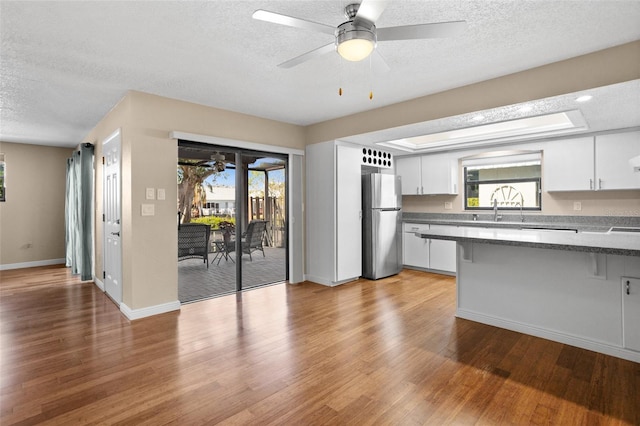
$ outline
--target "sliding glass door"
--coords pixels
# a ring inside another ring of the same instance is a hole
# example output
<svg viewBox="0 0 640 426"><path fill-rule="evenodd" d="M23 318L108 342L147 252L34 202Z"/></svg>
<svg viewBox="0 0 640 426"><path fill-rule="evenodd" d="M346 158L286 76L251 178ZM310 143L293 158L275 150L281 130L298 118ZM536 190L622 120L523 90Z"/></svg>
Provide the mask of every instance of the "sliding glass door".
<svg viewBox="0 0 640 426"><path fill-rule="evenodd" d="M287 155L243 150L179 140L178 178L179 194L179 218L181 226L191 223L202 223L210 226L208 257L209 267L201 258L180 260L178 264L179 288L179 300L184 303L288 280L286 227L287 219Z"/></svg>

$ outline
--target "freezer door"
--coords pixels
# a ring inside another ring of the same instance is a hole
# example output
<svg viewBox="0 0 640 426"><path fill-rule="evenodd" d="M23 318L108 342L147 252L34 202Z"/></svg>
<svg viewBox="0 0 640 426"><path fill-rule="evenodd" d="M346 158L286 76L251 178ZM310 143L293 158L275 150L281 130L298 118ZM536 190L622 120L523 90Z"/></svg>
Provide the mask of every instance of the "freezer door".
<svg viewBox="0 0 640 426"><path fill-rule="evenodd" d="M370 192L371 202L371 208L401 208L401 195L400 176L381 174L372 174L368 176L370 180L368 187L364 192Z"/></svg>
<svg viewBox="0 0 640 426"><path fill-rule="evenodd" d="M366 278L375 279L386 277L399 273L402 267L401 224L401 210L385 210L375 209L371 211L371 223L369 247L365 247L364 254L365 257L363 274Z"/></svg>

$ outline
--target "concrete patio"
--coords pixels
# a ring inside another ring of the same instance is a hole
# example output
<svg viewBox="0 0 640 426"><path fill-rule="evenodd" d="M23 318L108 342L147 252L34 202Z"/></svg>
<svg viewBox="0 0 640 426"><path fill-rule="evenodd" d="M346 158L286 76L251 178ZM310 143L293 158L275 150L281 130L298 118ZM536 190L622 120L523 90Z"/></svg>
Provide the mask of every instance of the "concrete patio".
<svg viewBox="0 0 640 426"><path fill-rule="evenodd" d="M209 253L209 269L201 259L189 259L178 262L179 299L181 303L186 303L232 293L236 291L236 253L231 253L229 260L222 259L218 265L218 259L214 260L216 253ZM245 254L242 258L243 289L253 288L274 283L285 281L286 277L286 249L280 248L264 247L265 257L259 250L252 253L253 260L249 261L249 256Z"/></svg>

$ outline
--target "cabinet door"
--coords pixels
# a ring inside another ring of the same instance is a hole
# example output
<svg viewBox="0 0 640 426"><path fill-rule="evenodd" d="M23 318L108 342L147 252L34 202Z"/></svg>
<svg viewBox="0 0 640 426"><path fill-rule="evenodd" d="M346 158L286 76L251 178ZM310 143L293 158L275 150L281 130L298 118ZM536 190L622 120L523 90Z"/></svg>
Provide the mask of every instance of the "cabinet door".
<svg viewBox="0 0 640 426"><path fill-rule="evenodd" d="M402 195L417 195L422 193L421 180L420 157L400 157L395 160L396 174L401 176Z"/></svg>
<svg viewBox="0 0 640 426"><path fill-rule="evenodd" d="M596 189L601 190L632 189L640 189L640 173L634 172L632 167L629 163L629 159L640 155L640 131L633 132L596 136L595 144L596 174Z"/></svg>
<svg viewBox="0 0 640 426"><path fill-rule="evenodd" d="M583 138L569 139L550 142L544 148L543 156L544 160L543 168L544 174L543 188L547 191L578 191L595 189L594 174L594 145L593 137L585 137Z"/></svg>
<svg viewBox="0 0 640 426"><path fill-rule="evenodd" d="M456 258L457 250L455 241L431 239L431 243L429 249L429 264L431 269L455 273L456 271ZM431 225L431 229L445 228L445 227L438 225Z"/></svg>
<svg viewBox="0 0 640 426"><path fill-rule="evenodd" d="M335 254L336 269L335 282L359 277L362 273L362 236L361 213L361 190L360 151L356 148L341 146L336 146L336 209L334 213L336 222L336 247Z"/></svg>
<svg viewBox="0 0 640 426"><path fill-rule="evenodd" d="M628 278L622 277L623 293L623 344L625 348L631 349L636 351L640 351L640 278Z"/></svg>
<svg viewBox="0 0 640 426"><path fill-rule="evenodd" d="M418 237L410 231L419 231L420 227L428 229L428 225L414 226L411 224L404 224L403 241L403 264L407 266L411 266L425 268L429 268L429 239Z"/></svg>
<svg viewBox="0 0 640 426"><path fill-rule="evenodd" d="M455 168L453 159L448 154L435 154L433 155L426 155L421 157L421 167L423 194L431 195L438 194L457 194L457 160L455 160Z"/></svg>

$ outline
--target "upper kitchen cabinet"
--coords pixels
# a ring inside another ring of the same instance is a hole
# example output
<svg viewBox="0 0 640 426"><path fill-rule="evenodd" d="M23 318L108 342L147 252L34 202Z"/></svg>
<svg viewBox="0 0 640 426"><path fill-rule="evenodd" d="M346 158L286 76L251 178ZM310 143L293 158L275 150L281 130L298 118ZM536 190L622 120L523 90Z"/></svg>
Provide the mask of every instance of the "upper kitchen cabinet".
<svg viewBox="0 0 640 426"><path fill-rule="evenodd" d="M450 154L436 154L432 155L426 155L421 158L422 181L424 190L423 194L431 195L442 194L457 194L458 172L458 160Z"/></svg>
<svg viewBox="0 0 640 426"><path fill-rule="evenodd" d="M629 163L629 159L640 155L640 131L595 136L595 156L596 160L595 175L595 182L598 190L629 189L640 189L640 172L634 172L632 167Z"/></svg>
<svg viewBox="0 0 640 426"><path fill-rule="evenodd" d="M449 154L435 154L430 155L407 157L401 157L396 159L396 173L402 177L402 195L425 195L448 194L457 194L458 170L458 160Z"/></svg>
<svg viewBox="0 0 640 426"><path fill-rule="evenodd" d="M326 142L306 146L306 243L307 249L306 264L306 277L311 281L332 286L356 279L362 274L361 176L361 150L357 147L341 145L335 142Z"/></svg>
<svg viewBox="0 0 640 426"><path fill-rule="evenodd" d="M399 157L395 159L396 174L401 176L401 187L402 195L420 195L422 190L421 163L421 158L416 156L412 157Z"/></svg>
<svg viewBox="0 0 640 426"><path fill-rule="evenodd" d="M543 186L546 191L581 191L594 189L594 136L548 142L544 148L544 179Z"/></svg>
<svg viewBox="0 0 640 426"><path fill-rule="evenodd" d="M553 141L547 143L544 149L544 188L548 191L574 191L640 189L640 173L634 172L629 162L631 158L640 155L640 131L628 132Z"/></svg>

